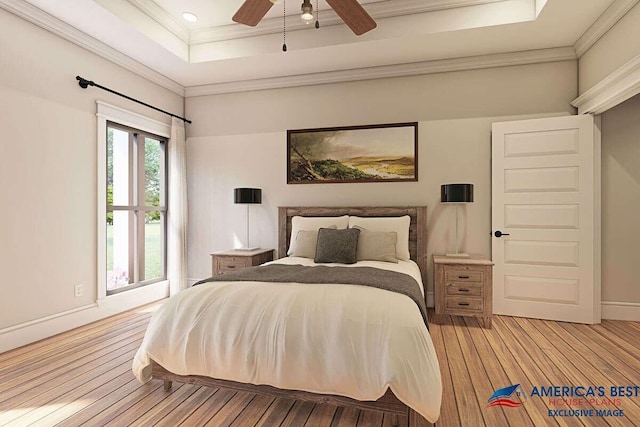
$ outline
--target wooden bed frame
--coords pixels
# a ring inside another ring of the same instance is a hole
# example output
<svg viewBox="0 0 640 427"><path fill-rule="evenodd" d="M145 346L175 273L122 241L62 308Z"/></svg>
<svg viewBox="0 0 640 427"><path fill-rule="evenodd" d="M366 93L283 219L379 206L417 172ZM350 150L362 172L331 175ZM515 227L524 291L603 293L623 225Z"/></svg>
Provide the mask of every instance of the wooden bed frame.
<svg viewBox="0 0 640 427"><path fill-rule="evenodd" d="M193 375L186 376L178 375L168 371L152 360L152 378L164 380L164 391L170 391L173 381L192 384L231 389L245 392L270 395L283 398L352 407L363 410L369 410L393 414L393 426L425 427L434 425L426 421L423 417L400 401L389 389L383 397L375 401L361 401L337 395L319 394L293 390L286 390L266 385L256 385ZM410 256L420 267L424 284L426 284L426 267L427 263L426 250L426 218L427 208L423 206L403 207L279 207L278 214L279 219L278 246L279 257L286 256L291 234L291 217L296 216L339 216L346 215L368 217L388 217L409 215L411 219L409 235Z"/></svg>

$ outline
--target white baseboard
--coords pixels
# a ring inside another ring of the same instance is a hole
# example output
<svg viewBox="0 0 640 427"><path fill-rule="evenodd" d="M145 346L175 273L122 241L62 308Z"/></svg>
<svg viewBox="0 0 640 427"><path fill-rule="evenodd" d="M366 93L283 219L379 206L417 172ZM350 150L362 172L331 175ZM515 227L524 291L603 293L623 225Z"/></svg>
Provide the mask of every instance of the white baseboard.
<svg viewBox="0 0 640 427"><path fill-rule="evenodd" d="M100 300L95 303L13 326L0 330L0 353L14 349L90 323L170 296L168 282L164 281L126 292L119 293Z"/></svg>
<svg viewBox="0 0 640 427"><path fill-rule="evenodd" d="M640 321L640 303L617 302L609 301L601 301L602 309L602 319L615 320Z"/></svg>

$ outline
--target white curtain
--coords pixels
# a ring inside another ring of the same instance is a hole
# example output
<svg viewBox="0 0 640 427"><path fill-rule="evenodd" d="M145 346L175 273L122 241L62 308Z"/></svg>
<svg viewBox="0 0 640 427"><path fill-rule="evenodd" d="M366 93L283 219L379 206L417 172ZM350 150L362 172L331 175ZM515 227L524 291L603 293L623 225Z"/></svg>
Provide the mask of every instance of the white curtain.
<svg viewBox="0 0 640 427"><path fill-rule="evenodd" d="M171 135L168 147L168 208L167 272L170 283L170 296L174 295L187 288L187 221L188 215L187 202L186 153L185 128L183 120L172 117Z"/></svg>

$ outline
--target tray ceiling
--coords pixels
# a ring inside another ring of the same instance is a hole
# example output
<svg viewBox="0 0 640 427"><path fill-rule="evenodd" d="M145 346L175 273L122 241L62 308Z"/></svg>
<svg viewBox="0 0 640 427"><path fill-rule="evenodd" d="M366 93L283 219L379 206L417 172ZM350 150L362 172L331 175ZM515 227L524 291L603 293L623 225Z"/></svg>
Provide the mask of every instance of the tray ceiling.
<svg viewBox="0 0 640 427"><path fill-rule="evenodd" d="M411 64L435 64L446 61L533 51L559 53L558 48L563 48L561 58L570 59L566 47L573 48L598 20L609 8L628 9L639 0L429 0L360 0L362 5L378 24L376 29L360 37L354 35L324 2L319 0L321 29L303 24L299 17L301 0L287 0L287 52L282 52L283 0L274 5L263 21L253 28L234 23L230 19L243 0L97 0L52 1L48 0L0 0L0 7L19 9L24 14L43 13L80 32L152 70L183 88L209 87L219 85L235 85L240 91L243 81L252 87L264 80L300 79L309 83L314 81L308 76L344 75L361 70L372 70L407 66ZM189 23L182 18L182 12L193 12L199 18L197 23Z"/></svg>

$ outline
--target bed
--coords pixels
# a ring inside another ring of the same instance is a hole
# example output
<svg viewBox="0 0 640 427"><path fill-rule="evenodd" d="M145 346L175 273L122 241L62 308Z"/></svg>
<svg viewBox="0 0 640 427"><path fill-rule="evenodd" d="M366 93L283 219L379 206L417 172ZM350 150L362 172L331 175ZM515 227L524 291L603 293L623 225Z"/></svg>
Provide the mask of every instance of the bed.
<svg viewBox="0 0 640 427"><path fill-rule="evenodd" d="M311 285L295 282L266 283L248 281L240 275L235 282L222 277L187 290L171 298L154 314L142 344L134 359L133 372L142 383L154 378L164 381L165 390L169 390L172 381L226 388L320 403L326 403L394 414L395 425L427 426L436 421L439 415L442 391L439 367L422 308L401 293L357 285L331 285L329 281ZM278 251L281 259L257 269L274 268L279 270L304 264L314 271L348 272L376 270L381 275L403 273L422 287L426 271L426 206L409 207L279 207ZM311 259L300 257L302 233L295 230L300 219L336 222L339 226L324 227L315 239L326 241L325 235L345 235L332 229L342 229L345 216L350 221L367 225L382 218L408 219L408 235L397 240L400 255L406 237L407 255L397 262L361 261L350 265L324 264L319 268ZM419 296L424 300L424 288Z"/></svg>

